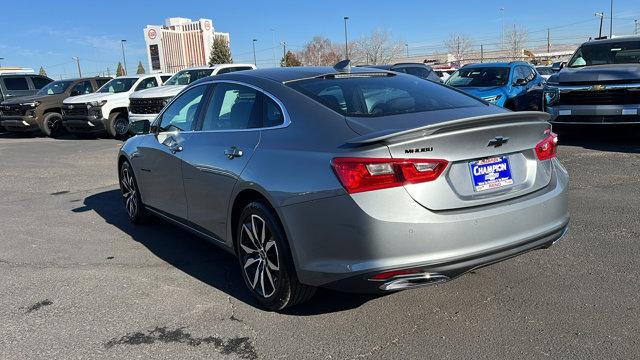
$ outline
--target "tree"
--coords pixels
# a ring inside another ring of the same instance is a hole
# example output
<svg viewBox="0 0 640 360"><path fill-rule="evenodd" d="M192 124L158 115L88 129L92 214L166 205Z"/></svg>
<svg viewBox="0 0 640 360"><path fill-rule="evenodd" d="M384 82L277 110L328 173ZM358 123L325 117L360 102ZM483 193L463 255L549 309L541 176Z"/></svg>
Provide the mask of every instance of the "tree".
<svg viewBox="0 0 640 360"><path fill-rule="evenodd" d="M141 61L139 61L139 65L138 63L136 74L145 74L145 69Z"/></svg>
<svg viewBox="0 0 640 360"><path fill-rule="evenodd" d="M289 67L302 66L302 63L295 54L290 51L287 51L286 55L281 59L280 66L283 67Z"/></svg>
<svg viewBox="0 0 640 360"><path fill-rule="evenodd" d="M507 55L510 60L518 60L523 59L524 42L526 42L528 35L527 30L520 26L514 24L512 30L508 31L505 36L506 42L506 47Z"/></svg>
<svg viewBox="0 0 640 360"><path fill-rule="evenodd" d="M233 63L228 41L225 37L219 35L214 37L214 40L210 55L209 64L211 66L218 64L222 64Z"/></svg>
<svg viewBox="0 0 640 360"><path fill-rule="evenodd" d="M355 42L350 50L350 58L358 62L371 65L386 64L391 62L402 54L404 44L398 40L393 40L391 34L387 30L376 29L368 36L363 36Z"/></svg>
<svg viewBox="0 0 640 360"><path fill-rule="evenodd" d="M337 44L333 44L329 39L319 36L315 36L312 40L305 45L303 49L298 55L303 64L310 66L332 66L342 59L342 54L340 48Z"/></svg>
<svg viewBox="0 0 640 360"><path fill-rule="evenodd" d="M47 74L44 68L41 66L39 70L39 75L43 76L47 76Z"/></svg>
<svg viewBox="0 0 640 360"><path fill-rule="evenodd" d="M119 62L117 66L116 75L117 76L124 76L125 74L124 68L123 67L121 63Z"/></svg>
<svg viewBox="0 0 640 360"><path fill-rule="evenodd" d="M472 48L472 44L470 38L465 35L459 34L451 34L448 39L444 41L444 45L449 53L452 54L458 64L465 59L465 56L470 52Z"/></svg>

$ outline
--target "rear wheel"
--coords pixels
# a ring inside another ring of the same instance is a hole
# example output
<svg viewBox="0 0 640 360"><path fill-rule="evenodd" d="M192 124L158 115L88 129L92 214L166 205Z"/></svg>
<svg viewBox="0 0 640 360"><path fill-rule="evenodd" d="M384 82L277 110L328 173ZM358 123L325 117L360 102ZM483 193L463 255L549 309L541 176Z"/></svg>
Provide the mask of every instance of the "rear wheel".
<svg viewBox="0 0 640 360"><path fill-rule="evenodd" d="M137 183L130 164L126 161L124 161L121 166L120 171L120 186L127 214L131 222L138 224L144 221L146 214L144 207L141 200L140 194L138 190Z"/></svg>
<svg viewBox="0 0 640 360"><path fill-rule="evenodd" d="M124 139L128 133L129 127L129 123L128 119L126 115L118 112L113 112L115 113L110 114L108 121L107 127L107 131L110 136L117 139Z"/></svg>
<svg viewBox="0 0 640 360"><path fill-rule="evenodd" d="M298 281L288 244L283 230L274 213L268 206L258 200L247 205L242 212L237 227L236 238L236 248L244 281L251 294L261 305L270 310L281 310L309 300L315 292L315 288L302 284Z"/></svg>
<svg viewBox="0 0 640 360"><path fill-rule="evenodd" d="M62 125L62 115L58 113L52 112L44 115L42 123L38 125L43 134L49 137L56 137L62 135L64 132L64 128Z"/></svg>

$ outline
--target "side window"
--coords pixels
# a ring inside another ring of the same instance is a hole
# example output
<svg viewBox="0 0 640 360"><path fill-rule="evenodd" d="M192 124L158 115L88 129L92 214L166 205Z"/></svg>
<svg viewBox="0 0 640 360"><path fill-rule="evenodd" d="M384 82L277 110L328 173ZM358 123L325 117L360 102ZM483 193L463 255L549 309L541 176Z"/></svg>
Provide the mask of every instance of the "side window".
<svg viewBox="0 0 640 360"><path fill-rule="evenodd" d="M197 86L185 92L170 105L163 113L159 126L159 131L187 131L191 130L197 114L197 112L203 96L205 94L208 87L204 85Z"/></svg>
<svg viewBox="0 0 640 360"><path fill-rule="evenodd" d="M142 80L135 89L135 91L151 88L159 86L155 77L149 77L149 78Z"/></svg>
<svg viewBox="0 0 640 360"><path fill-rule="evenodd" d="M536 76L536 74L535 70L531 67L526 67L527 75L527 80L530 81L534 80Z"/></svg>
<svg viewBox="0 0 640 360"><path fill-rule="evenodd" d="M95 79L95 81L98 89L99 88L103 86L103 85L107 83L110 79Z"/></svg>
<svg viewBox="0 0 640 360"><path fill-rule="evenodd" d="M88 81L83 81L76 84L72 89L70 93L70 96L74 96L86 94L93 92L92 86L90 81L86 80Z"/></svg>
<svg viewBox="0 0 640 360"><path fill-rule="evenodd" d="M169 75L164 75L160 76L160 77L163 84L169 79L172 77Z"/></svg>
<svg viewBox="0 0 640 360"><path fill-rule="evenodd" d="M228 73L232 71L232 68L222 68L224 69L220 69L216 74L216 75Z"/></svg>
<svg viewBox="0 0 640 360"><path fill-rule="evenodd" d="M4 78L4 82L6 90L14 90L12 91L21 90L29 90L29 87L27 82L26 77L6 77L8 78Z"/></svg>
<svg viewBox="0 0 640 360"><path fill-rule="evenodd" d="M282 111L278 105L271 99L264 95L262 96L263 100L263 122L262 127L272 127L282 125L284 122L284 117Z"/></svg>
<svg viewBox="0 0 640 360"><path fill-rule="evenodd" d="M427 79L429 76L430 71L423 67L407 67L403 70L408 74L412 75L425 79Z"/></svg>
<svg viewBox="0 0 640 360"><path fill-rule="evenodd" d="M262 126L261 116L260 97L258 91L242 85L229 83L219 83L215 86L213 95L204 118L202 130L234 130L254 128L258 128Z"/></svg>
<svg viewBox="0 0 640 360"><path fill-rule="evenodd" d="M50 83L52 80L49 79L44 77L37 76L35 77L31 77L32 82L36 90L37 88L38 90Z"/></svg>

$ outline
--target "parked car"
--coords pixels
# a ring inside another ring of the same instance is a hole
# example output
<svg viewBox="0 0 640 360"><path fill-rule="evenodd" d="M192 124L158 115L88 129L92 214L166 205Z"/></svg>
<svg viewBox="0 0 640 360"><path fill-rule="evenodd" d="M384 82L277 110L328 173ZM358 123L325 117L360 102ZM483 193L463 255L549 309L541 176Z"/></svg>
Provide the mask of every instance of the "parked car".
<svg viewBox="0 0 640 360"><path fill-rule="evenodd" d="M93 134L105 132L112 137L117 138L125 137L128 132L129 121L128 117L129 95L135 91L156 87L162 84L162 78L168 74L148 74L125 76L118 77L109 81L94 93L70 98L64 100L62 109L63 113L63 119L62 123L66 130L72 133Z"/></svg>
<svg viewBox="0 0 640 360"><path fill-rule="evenodd" d="M552 115L551 122L571 124L640 124L640 36L628 37L589 41L581 45L573 55L566 66L548 79L544 94L545 110Z"/></svg>
<svg viewBox="0 0 640 360"><path fill-rule="evenodd" d="M63 129L62 124L62 105L64 100L70 97L92 93L112 78L106 77L84 78L54 81L41 88L35 95L22 97L4 101L2 105L0 119L1 123L8 131L17 132L41 132L48 136L58 136Z"/></svg>
<svg viewBox="0 0 640 360"><path fill-rule="evenodd" d="M12 72L3 72L0 76L0 103L13 98L32 95L49 83L53 81L53 80L45 76L33 74L22 74L14 71Z"/></svg>
<svg viewBox="0 0 640 360"><path fill-rule="evenodd" d="M548 114L537 112L510 112L450 88L395 72L350 67L341 62L335 67L290 67L237 72L202 79L189 85L164 108L151 125L144 120L131 125L138 134L125 142L118 155L119 181L128 218L138 224L149 213L179 225L236 255L246 288L265 307L275 311L308 300L319 286L347 291L383 293L443 282L473 269L534 249L548 247L563 236L568 224L567 196L568 174L556 157L557 138L546 121Z"/></svg>
<svg viewBox="0 0 640 360"><path fill-rule="evenodd" d="M432 67L437 76L444 82L454 73L459 69L456 68L451 66L437 65Z"/></svg>
<svg viewBox="0 0 640 360"><path fill-rule="evenodd" d="M550 76L556 73L557 72L553 70L552 66L536 66L535 68L536 70L545 81L549 79Z"/></svg>
<svg viewBox="0 0 640 360"><path fill-rule="evenodd" d="M497 105L514 111L533 110L542 110L542 95L544 80L530 63L522 61L483 63L465 65L457 71L446 81L447 85L455 87Z"/></svg>
<svg viewBox="0 0 640 360"><path fill-rule="evenodd" d="M390 71L394 71L408 74L413 75L426 80L430 80L436 82L442 82L442 81L430 66L422 63L398 63L391 65L359 65L359 67L364 67L381 69Z"/></svg>
<svg viewBox="0 0 640 360"><path fill-rule="evenodd" d="M152 121L166 104L176 95L189 84L205 77L230 72L255 69L255 65L251 64L220 64L209 67L190 68L182 70L176 73L161 86L156 88L137 91L130 95L129 118L131 122L143 120Z"/></svg>

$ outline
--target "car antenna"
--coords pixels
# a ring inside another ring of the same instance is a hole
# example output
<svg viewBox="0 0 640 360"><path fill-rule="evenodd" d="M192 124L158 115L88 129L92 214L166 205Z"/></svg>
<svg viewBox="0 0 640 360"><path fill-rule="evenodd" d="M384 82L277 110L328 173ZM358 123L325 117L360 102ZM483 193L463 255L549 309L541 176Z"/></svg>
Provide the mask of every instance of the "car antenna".
<svg viewBox="0 0 640 360"><path fill-rule="evenodd" d="M333 66L333 68L337 71L341 73L350 73L351 71L351 67L350 60L347 59L345 60L340 61Z"/></svg>

